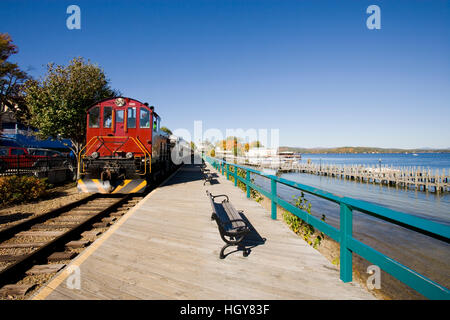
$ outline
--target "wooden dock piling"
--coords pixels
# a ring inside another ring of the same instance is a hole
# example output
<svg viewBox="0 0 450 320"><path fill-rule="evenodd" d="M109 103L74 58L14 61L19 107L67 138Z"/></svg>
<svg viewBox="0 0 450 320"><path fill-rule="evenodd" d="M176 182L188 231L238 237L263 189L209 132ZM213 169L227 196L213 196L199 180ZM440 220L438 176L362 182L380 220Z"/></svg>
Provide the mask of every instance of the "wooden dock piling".
<svg viewBox="0 0 450 320"><path fill-rule="evenodd" d="M440 193L450 191L449 177L448 173L450 171L420 167L395 167L386 165L382 166L371 167L367 165L347 165L304 163L298 163L292 162L273 165L267 164L255 166L261 169L271 169L276 170L281 173L288 172L295 172L312 174L348 180L389 186L402 187L405 189L412 189L420 191ZM248 162L244 164L252 166Z"/></svg>

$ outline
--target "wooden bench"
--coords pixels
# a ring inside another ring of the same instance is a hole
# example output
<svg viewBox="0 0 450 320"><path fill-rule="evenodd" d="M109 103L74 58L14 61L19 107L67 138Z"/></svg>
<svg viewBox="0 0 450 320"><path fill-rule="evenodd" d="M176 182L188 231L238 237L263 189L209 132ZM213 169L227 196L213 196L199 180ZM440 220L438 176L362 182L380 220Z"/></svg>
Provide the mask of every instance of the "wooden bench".
<svg viewBox="0 0 450 320"><path fill-rule="evenodd" d="M213 178L212 173L208 172L203 172L204 184L205 185L207 181L208 183L209 181L210 185Z"/></svg>
<svg viewBox="0 0 450 320"><path fill-rule="evenodd" d="M204 181L204 186L208 181L211 185L211 181L213 178L213 176L209 169L205 166L207 165L203 163L200 167L202 172Z"/></svg>
<svg viewBox="0 0 450 320"><path fill-rule="evenodd" d="M225 249L231 246L237 246L237 248L243 250L243 256L246 257L251 252L242 245L242 241L250 231L250 229L246 221L241 218L240 211L237 211L229 201L228 195L213 195L207 191L206 192L207 196L209 197L212 209L212 213L211 220L216 220L221 238L226 243L221 250L219 255L220 259L224 259L225 257L224 253ZM215 199L221 197L225 198L219 203L214 201ZM222 207L223 211L219 209Z"/></svg>

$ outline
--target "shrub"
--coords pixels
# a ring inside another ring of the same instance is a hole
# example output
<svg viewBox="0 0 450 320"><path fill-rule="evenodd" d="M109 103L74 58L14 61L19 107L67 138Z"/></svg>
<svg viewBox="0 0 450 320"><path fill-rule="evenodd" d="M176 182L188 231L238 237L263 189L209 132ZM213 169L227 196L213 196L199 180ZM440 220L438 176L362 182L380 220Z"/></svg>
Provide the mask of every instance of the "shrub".
<svg viewBox="0 0 450 320"><path fill-rule="evenodd" d="M251 188L250 191L251 198L255 199L255 201L260 202L263 198L261 194L256 190ZM246 184L238 179L237 185L242 191L246 192L247 188ZM242 169L238 168L237 169L237 175L242 178L246 179L246 171ZM237 167L232 167L231 170L234 173L235 168ZM232 181L234 181L234 176L230 175ZM250 183L254 183L254 179L250 179Z"/></svg>
<svg viewBox="0 0 450 320"><path fill-rule="evenodd" d="M315 248L320 245L321 241L324 237L324 234L321 232L316 232L315 228L298 217L290 212L284 211L282 215L284 220L288 225L294 232L302 237L307 243ZM311 214L311 204L305 197L303 191L299 197L292 196L295 202L294 205L298 208L310 214ZM325 221L325 215L322 215L322 221Z"/></svg>
<svg viewBox="0 0 450 320"><path fill-rule="evenodd" d="M5 177L0 177L0 203L4 205L9 204L19 203L27 201L34 200L46 195L46 191L47 185L45 179L39 179L35 177L31 176L7 176Z"/></svg>

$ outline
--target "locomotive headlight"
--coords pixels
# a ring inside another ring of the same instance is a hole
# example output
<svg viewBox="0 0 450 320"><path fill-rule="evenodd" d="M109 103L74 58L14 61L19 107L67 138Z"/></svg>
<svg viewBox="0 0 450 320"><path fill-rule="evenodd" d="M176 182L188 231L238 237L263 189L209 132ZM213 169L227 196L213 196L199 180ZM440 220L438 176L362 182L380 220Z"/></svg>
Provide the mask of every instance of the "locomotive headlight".
<svg viewBox="0 0 450 320"><path fill-rule="evenodd" d="M98 152L94 152L91 154L91 158L96 159L99 157L99 153Z"/></svg>
<svg viewBox="0 0 450 320"><path fill-rule="evenodd" d="M129 159L133 158L133 153L131 152L127 152L126 154L126 158Z"/></svg>

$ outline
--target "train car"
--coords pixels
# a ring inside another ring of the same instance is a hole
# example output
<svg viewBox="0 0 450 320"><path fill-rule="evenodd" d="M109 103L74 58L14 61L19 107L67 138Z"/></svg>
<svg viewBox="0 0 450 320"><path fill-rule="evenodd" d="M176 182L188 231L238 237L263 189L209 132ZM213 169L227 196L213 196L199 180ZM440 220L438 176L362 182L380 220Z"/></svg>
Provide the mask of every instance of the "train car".
<svg viewBox="0 0 450 320"><path fill-rule="evenodd" d="M78 189L82 192L121 193L135 193L144 192L148 184L156 180L158 176L166 174L171 168L170 150L171 146L169 135L160 130L161 119L152 106L127 97L115 97L100 101L89 107L87 113L86 145L80 152L78 156L78 170L79 174Z"/></svg>

